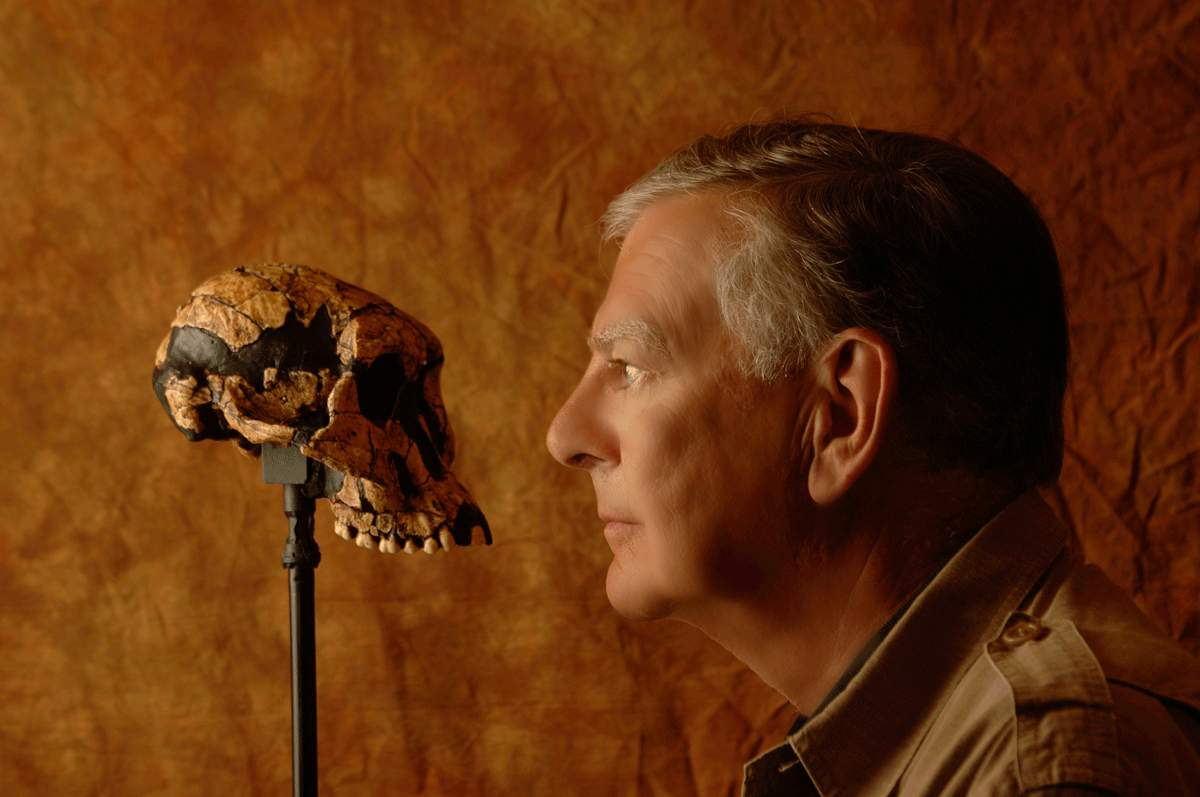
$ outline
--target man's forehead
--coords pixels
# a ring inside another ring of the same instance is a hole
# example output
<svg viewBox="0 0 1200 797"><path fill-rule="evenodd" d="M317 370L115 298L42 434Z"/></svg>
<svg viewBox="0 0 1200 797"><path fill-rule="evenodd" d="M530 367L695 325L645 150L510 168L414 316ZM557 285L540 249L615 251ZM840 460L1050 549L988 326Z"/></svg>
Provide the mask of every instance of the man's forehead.
<svg viewBox="0 0 1200 797"><path fill-rule="evenodd" d="M650 352L674 357L711 335L716 307L712 286L714 259L712 245L718 207L711 197L677 197L654 204L646 209L622 244L604 302L598 311L588 343L594 351L608 351L617 340L632 340Z"/></svg>
<svg viewBox="0 0 1200 797"><path fill-rule="evenodd" d="M702 242L708 241L719 235L728 217L724 211L727 201L723 194L715 192L696 194L679 194L660 198L643 208L622 242L622 249L632 246L639 249L684 252L698 254L703 247Z"/></svg>

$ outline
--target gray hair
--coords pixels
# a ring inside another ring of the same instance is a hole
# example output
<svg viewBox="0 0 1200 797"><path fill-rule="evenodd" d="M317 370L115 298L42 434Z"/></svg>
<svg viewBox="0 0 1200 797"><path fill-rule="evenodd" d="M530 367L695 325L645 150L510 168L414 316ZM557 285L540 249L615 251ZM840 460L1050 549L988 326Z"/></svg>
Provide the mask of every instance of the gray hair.
<svg viewBox="0 0 1200 797"><path fill-rule="evenodd" d="M855 311L860 304L869 304L870 296L858 292L842 277L840 254L792 228L768 194L780 179L770 171L796 169L813 156L814 139L801 137L788 142L755 135L744 143L749 145L718 158L705 157L699 150L717 139L705 139L672 155L612 201L601 220L604 242L622 242L647 206L667 197L717 192L726 196L724 209L732 224L733 235L723 248L714 278L716 297L723 321L746 353L739 365L743 374L768 383L805 365L839 328L837 321L848 314L861 324L867 321L868 313Z"/></svg>

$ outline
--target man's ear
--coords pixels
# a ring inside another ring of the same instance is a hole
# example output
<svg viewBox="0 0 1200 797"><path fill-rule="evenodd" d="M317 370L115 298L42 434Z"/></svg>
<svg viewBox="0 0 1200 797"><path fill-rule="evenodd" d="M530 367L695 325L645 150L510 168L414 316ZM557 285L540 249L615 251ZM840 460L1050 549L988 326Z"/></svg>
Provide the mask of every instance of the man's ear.
<svg viewBox="0 0 1200 797"><path fill-rule="evenodd" d="M811 431L811 460L808 476L808 489L813 500L819 505L829 505L839 500L866 471L878 455L890 419L898 387L899 374L894 351L888 342L877 333L863 328L850 328L836 335L815 362L812 375L814 379L813 413L810 417Z"/></svg>

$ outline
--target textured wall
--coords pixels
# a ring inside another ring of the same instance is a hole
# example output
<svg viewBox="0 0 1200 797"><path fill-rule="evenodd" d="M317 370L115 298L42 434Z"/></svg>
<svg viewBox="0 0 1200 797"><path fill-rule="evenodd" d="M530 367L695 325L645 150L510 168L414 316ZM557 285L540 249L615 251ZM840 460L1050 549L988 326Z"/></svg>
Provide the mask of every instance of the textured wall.
<svg viewBox="0 0 1200 797"><path fill-rule="evenodd" d="M490 516L497 545L433 558L384 558L334 539L322 509L317 593L322 785L327 794L732 794L743 760L783 733L791 717L782 700L697 632L678 624L633 625L614 617L603 594L607 554L586 479L556 466L541 447L544 428L586 361L582 340L605 284L593 223L610 197L671 148L699 133L782 111L825 111L842 121L935 132L976 148L1014 176L1044 208L1062 251L1075 355L1068 407L1068 456L1056 500L1094 557L1173 635L1200 646L1200 319L1200 168L1200 1L1105 2L699 2L315 3L0 2L0 350L3 531L0 546L0 790L7 794L283 794L290 779L286 578L277 563L285 530L277 491L227 445L185 443L153 399L148 372L175 307L202 278L238 263L281 260L317 265L384 295L436 329L448 354L443 383L460 442L459 472Z"/></svg>

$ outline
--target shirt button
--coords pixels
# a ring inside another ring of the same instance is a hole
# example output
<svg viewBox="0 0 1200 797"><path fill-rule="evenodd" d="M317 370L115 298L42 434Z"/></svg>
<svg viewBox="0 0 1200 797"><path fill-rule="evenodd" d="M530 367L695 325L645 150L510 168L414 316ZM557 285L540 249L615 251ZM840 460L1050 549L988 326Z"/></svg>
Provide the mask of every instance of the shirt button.
<svg viewBox="0 0 1200 797"><path fill-rule="evenodd" d="M1043 627L1034 619L1022 619L1013 623L1002 633L1001 640L1010 647L1017 647L1032 639L1038 638Z"/></svg>

